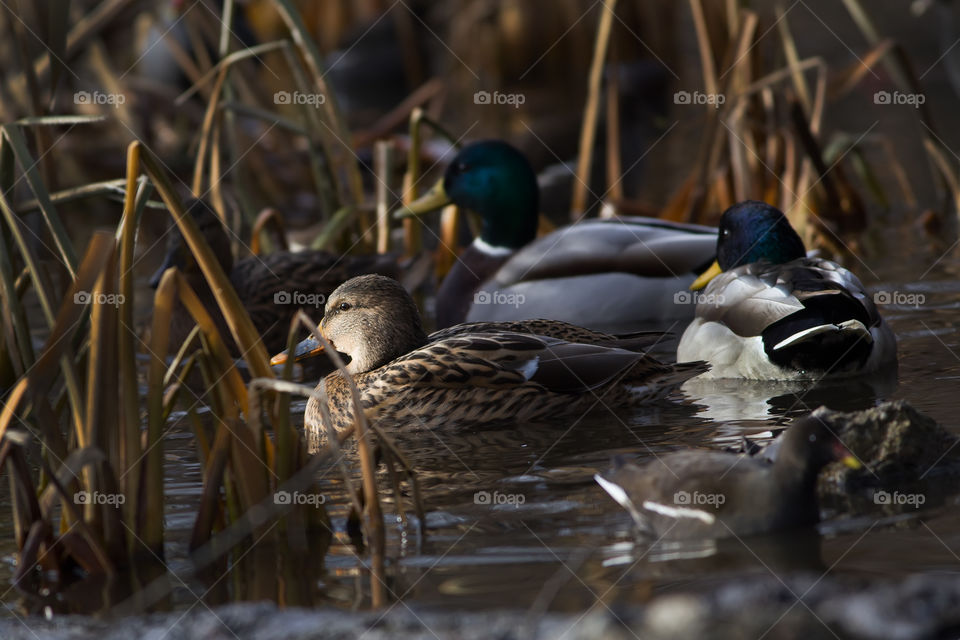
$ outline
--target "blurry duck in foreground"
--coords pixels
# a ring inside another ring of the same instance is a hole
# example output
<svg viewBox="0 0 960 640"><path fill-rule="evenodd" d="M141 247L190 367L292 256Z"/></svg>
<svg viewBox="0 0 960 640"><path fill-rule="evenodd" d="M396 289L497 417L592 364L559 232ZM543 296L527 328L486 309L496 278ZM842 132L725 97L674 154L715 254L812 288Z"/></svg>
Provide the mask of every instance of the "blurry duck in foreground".
<svg viewBox="0 0 960 640"><path fill-rule="evenodd" d="M673 540L755 535L812 524L820 521L816 487L818 473L829 463L839 461L852 468L860 468L860 463L822 420L810 416L796 421L776 442L778 446L766 456L766 450L755 456L717 451L692 450L669 453L643 465L617 460L609 473L594 476L602 488L631 514L642 535L648 538Z"/></svg>
<svg viewBox="0 0 960 640"><path fill-rule="evenodd" d="M327 297L338 285L354 276L366 273L397 274L398 268L391 256L337 256L323 251L277 252L234 261L227 233L219 217L202 200L192 199L185 203L185 208L194 218L204 238L215 254L251 318L268 352L274 353L285 348L291 321L298 310L303 309L308 315L319 316ZM151 286L156 289L165 270L175 266L181 271L216 323L219 331L234 355L240 355L214 296L200 268L180 233L173 228L168 234L166 258L151 280ZM174 308L170 337L172 348L177 348L184 342L195 325L194 319L178 299Z"/></svg>
<svg viewBox="0 0 960 640"><path fill-rule="evenodd" d="M729 208L722 216L717 244L717 262L691 288L705 288L696 307L696 317L683 334L677 351L678 361L707 360L712 366L708 378L806 379L867 373L896 368L896 339L857 277L830 260L807 257L802 241L780 210L761 202L746 201Z"/></svg>
<svg viewBox="0 0 960 640"><path fill-rule="evenodd" d="M703 362L669 366L639 351L660 334L606 335L561 322L544 320L509 323L475 323L458 325L426 335L415 302L397 281L378 275L365 275L347 281L330 295L319 330L337 351L350 358L347 368L358 388L366 414L383 424L408 425L412 428L452 429L508 423L528 423L570 415L579 416L595 406L619 407L640 405L664 397L689 378L707 369ZM340 431L354 424L353 405L347 380L338 371L325 377L318 385L328 393L334 429ZM323 429L319 400L309 399L304 424L311 430ZM311 338L298 346L297 358L319 353L322 349ZM285 361L286 355L275 356L273 365Z"/></svg>
<svg viewBox="0 0 960 640"><path fill-rule="evenodd" d="M682 302L690 296L684 290L715 259L716 229L646 218L591 220L566 227L537 239L539 191L536 174L522 153L505 142L490 139L465 146L447 166L444 177L425 195L396 214L401 217L420 215L451 203L475 213L482 219L481 235L462 253L437 293L437 327L444 327L466 321L507 321L537 318L551 318L593 328L630 326L692 317L693 305Z"/></svg>

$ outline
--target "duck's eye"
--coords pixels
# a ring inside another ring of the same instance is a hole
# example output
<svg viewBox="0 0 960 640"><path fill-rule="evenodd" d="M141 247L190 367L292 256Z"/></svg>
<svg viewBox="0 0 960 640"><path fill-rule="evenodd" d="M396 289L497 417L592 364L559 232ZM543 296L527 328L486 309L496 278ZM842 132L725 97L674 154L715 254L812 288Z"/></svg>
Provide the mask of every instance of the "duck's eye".
<svg viewBox="0 0 960 640"><path fill-rule="evenodd" d="M809 441L812 442L816 442L817 438L816 435L811 434L809 437Z"/></svg>
<svg viewBox="0 0 960 640"><path fill-rule="evenodd" d="M349 310L352 306L348 303L346 302L342 302L338 305L337 309L340 311L345 311Z"/></svg>
<svg viewBox="0 0 960 640"><path fill-rule="evenodd" d="M466 163L462 162L458 162L455 166L456 171L459 173L463 173L467 171L468 167Z"/></svg>
<svg viewBox="0 0 960 640"><path fill-rule="evenodd" d="M728 229L724 229L721 231L721 235L725 237L729 236L729 231Z"/></svg>

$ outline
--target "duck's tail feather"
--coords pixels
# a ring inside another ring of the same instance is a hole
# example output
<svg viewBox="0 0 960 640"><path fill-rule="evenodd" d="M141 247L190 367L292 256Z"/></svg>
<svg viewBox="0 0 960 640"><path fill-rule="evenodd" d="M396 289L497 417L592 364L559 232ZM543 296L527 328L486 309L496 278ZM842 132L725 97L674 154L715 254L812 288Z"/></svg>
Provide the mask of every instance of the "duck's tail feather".
<svg viewBox="0 0 960 640"><path fill-rule="evenodd" d="M826 318L807 309L766 327L762 335L765 352L772 362L782 367L805 371L835 371L861 366L869 357L874 340L869 328L862 318Z"/></svg>
<svg viewBox="0 0 960 640"><path fill-rule="evenodd" d="M662 331L640 331L638 332L619 334L614 335L615 340L608 345L632 351L644 351L658 344L676 337L674 333Z"/></svg>
<svg viewBox="0 0 960 640"><path fill-rule="evenodd" d="M822 324L805 329L786 337L772 348L776 351L797 345L803 342L817 340L819 335L833 333L848 334L855 340L865 339L869 342L874 341L869 330L860 320L853 319L837 324Z"/></svg>
<svg viewBox="0 0 960 640"><path fill-rule="evenodd" d="M623 381L631 391L633 402L638 403L644 403L661 399L668 396L687 380L708 371L711 367L706 361L693 361L668 365L660 365L658 371L641 373L636 371L631 373L640 375L630 375Z"/></svg>
<svg viewBox="0 0 960 640"><path fill-rule="evenodd" d="M711 366L708 362L699 360L690 362L676 363L671 365L672 371L659 379L662 383L677 386L692 378L710 370Z"/></svg>

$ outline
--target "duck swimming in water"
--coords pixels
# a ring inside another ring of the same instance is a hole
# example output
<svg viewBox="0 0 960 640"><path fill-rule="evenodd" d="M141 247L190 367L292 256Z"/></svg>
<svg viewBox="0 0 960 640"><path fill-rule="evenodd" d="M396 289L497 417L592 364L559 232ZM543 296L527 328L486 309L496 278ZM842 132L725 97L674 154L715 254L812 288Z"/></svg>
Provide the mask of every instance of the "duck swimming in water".
<svg viewBox="0 0 960 640"><path fill-rule="evenodd" d="M730 207L722 216L717 243L717 263L692 286L703 290L696 308L696 317L685 330L678 347L678 361L706 361L713 365L707 377L767 379L816 379L826 376L849 376L896 368L896 338L858 278L846 269L827 259L807 257L802 241L781 211L763 202L745 201Z"/></svg>
<svg viewBox="0 0 960 640"><path fill-rule="evenodd" d="M467 144L449 164L442 179L423 197L398 212L398 216L420 215L450 203L477 214L481 220L481 234L463 251L438 290L436 302L438 328L466 321L512 321L546 317L592 328L630 327L693 318L693 307L685 288L715 260L716 229L641 217L583 221L537 239L539 196L537 177L526 157L514 147L496 139Z"/></svg>
<svg viewBox="0 0 960 640"><path fill-rule="evenodd" d="M523 423L581 414L596 406L621 407L641 405L665 397L686 380L706 370L704 363L665 364L637 350L650 345L650 335L611 336L557 321L541 320L511 323L466 323L427 335L422 327L419 311L406 290L397 281L378 275L363 275L347 281L330 295L319 330L335 349L349 358L347 370L357 385L366 415L382 424L397 424L429 429L459 429L502 423ZM333 426L339 431L354 424L353 405L348 382L339 371L327 376L319 383L329 397ZM322 430L320 400L310 397L304 423L310 430ZM315 339L300 344L298 356L319 353ZM273 364L286 359L278 355Z"/></svg>

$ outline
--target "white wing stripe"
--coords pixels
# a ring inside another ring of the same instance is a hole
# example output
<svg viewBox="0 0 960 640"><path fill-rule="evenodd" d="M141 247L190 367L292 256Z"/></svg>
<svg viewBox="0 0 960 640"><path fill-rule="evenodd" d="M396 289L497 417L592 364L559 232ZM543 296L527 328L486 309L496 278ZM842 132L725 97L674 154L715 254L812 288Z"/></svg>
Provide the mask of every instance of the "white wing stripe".
<svg viewBox="0 0 960 640"><path fill-rule="evenodd" d="M712 524L716 521L716 517L712 514L698 509L693 509L685 507L674 507L650 501L644 501L643 508L661 515L674 518L692 518L697 519L708 525Z"/></svg>

